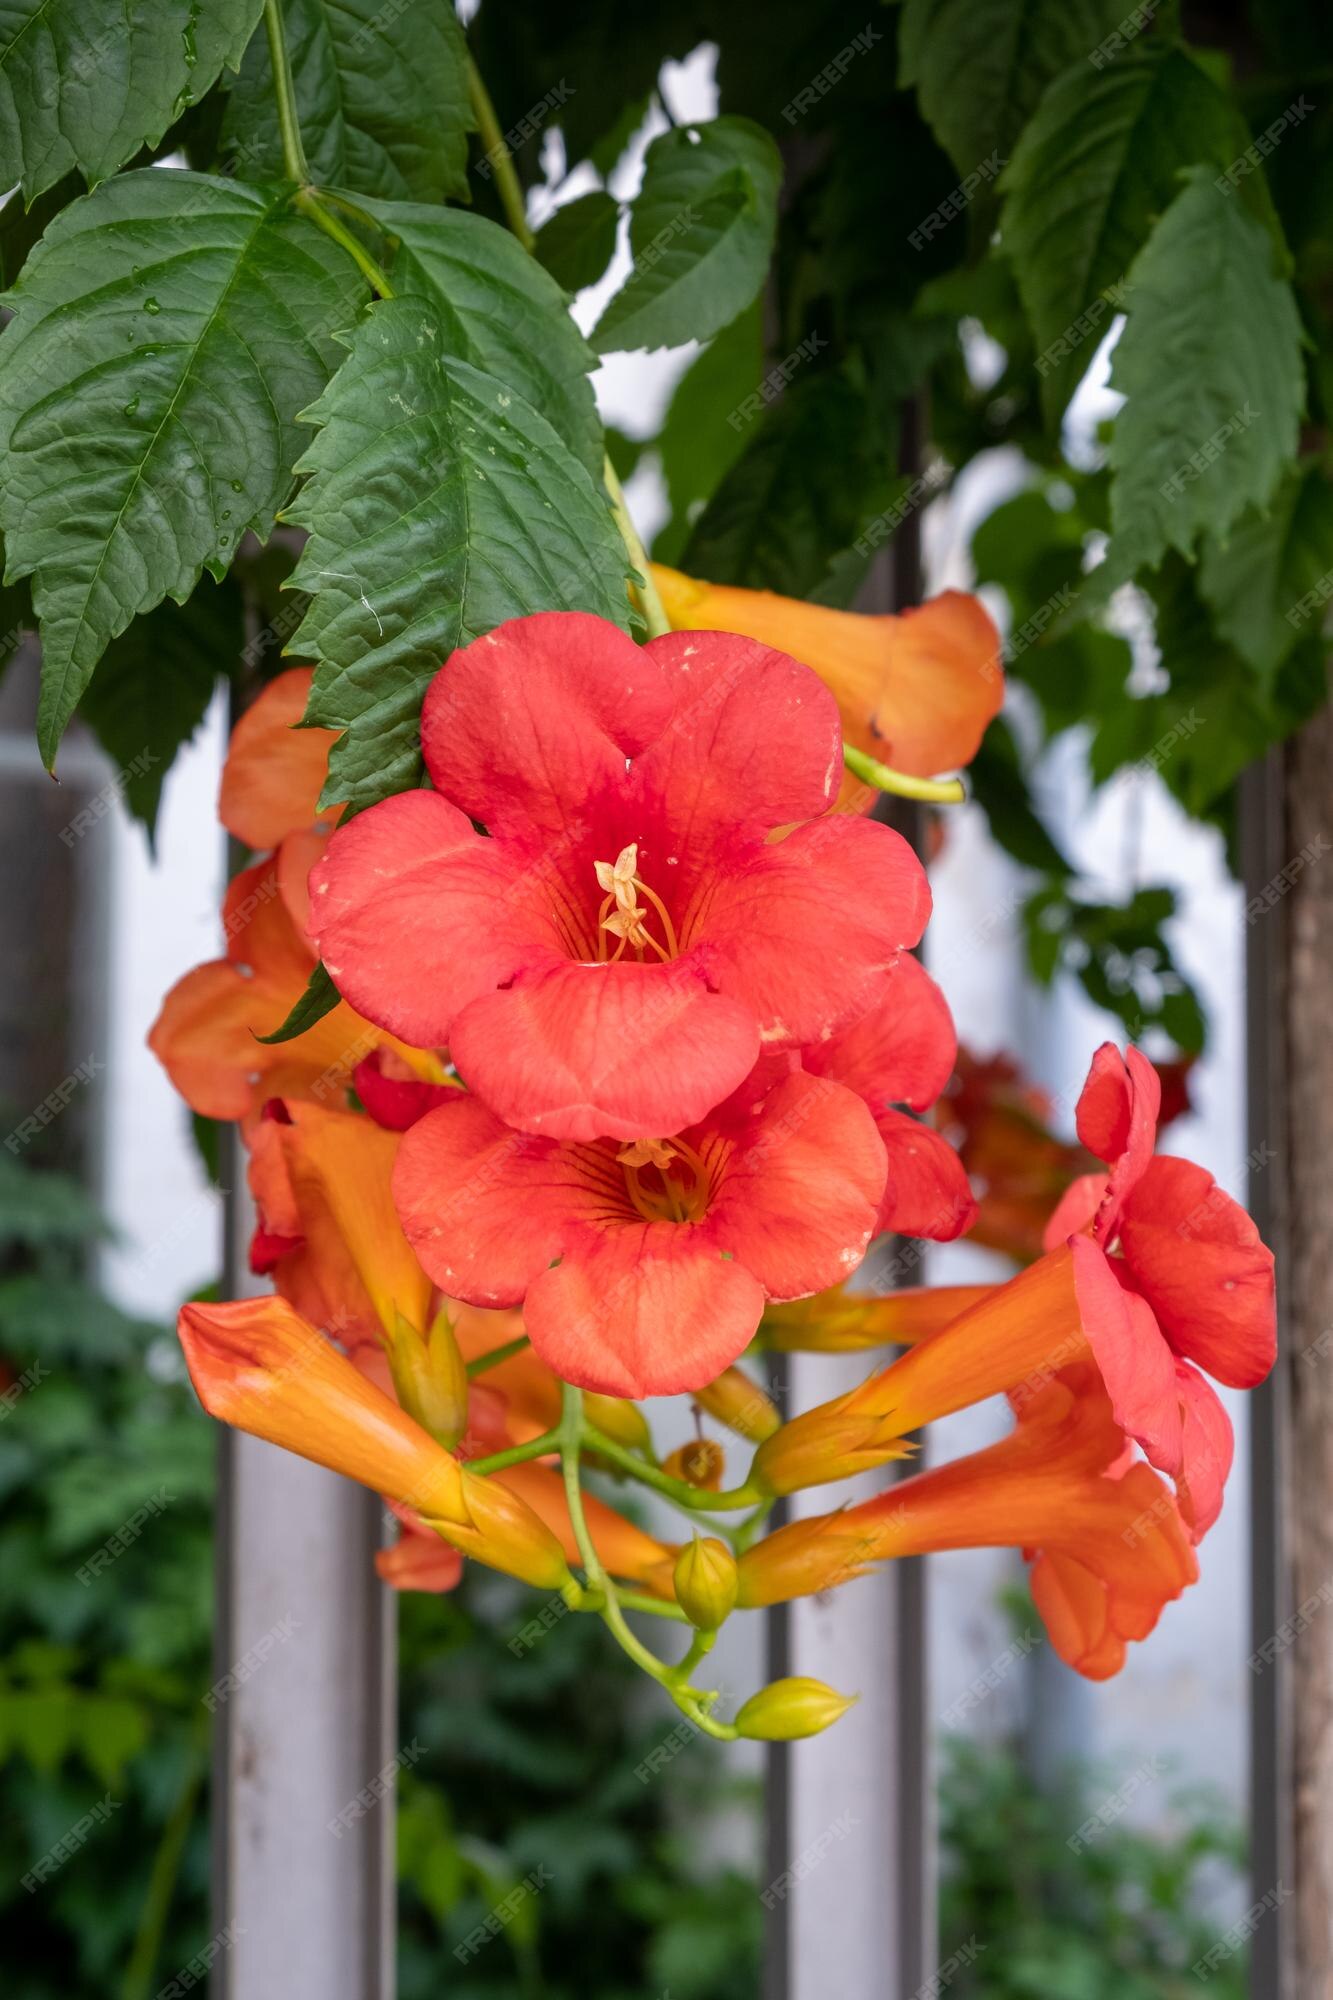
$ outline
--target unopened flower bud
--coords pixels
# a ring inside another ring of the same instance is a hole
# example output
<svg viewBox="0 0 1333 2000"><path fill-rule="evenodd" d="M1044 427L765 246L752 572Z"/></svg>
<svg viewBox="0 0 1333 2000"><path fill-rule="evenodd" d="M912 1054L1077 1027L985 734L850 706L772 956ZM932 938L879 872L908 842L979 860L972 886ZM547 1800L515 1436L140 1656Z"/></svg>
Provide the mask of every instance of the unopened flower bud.
<svg viewBox="0 0 1333 2000"><path fill-rule="evenodd" d="M780 1427L781 1416L771 1397L746 1372L732 1365L711 1384L694 1392L694 1401L720 1422L739 1435L757 1444L761 1443Z"/></svg>
<svg viewBox="0 0 1333 2000"><path fill-rule="evenodd" d="M435 1316L428 1335L424 1336L400 1313L396 1315L393 1332L386 1340L389 1363L398 1399L403 1408L441 1443L452 1450L467 1429L468 1385L466 1367L444 1307Z"/></svg>
<svg viewBox="0 0 1333 2000"><path fill-rule="evenodd" d="M701 1538L696 1535L677 1557L674 1570L675 1598L693 1625L701 1631L713 1631L723 1623L735 1606L738 1588L738 1570L734 1556L724 1543L715 1537Z"/></svg>
<svg viewBox="0 0 1333 2000"><path fill-rule="evenodd" d="M746 1701L735 1718L736 1729L742 1738L769 1741L794 1740L816 1735L839 1719L856 1702L857 1696L842 1696L820 1680L808 1676L784 1677L764 1687Z"/></svg>
<svg viewBox="0 0 1333 2000"><path fill-rule="evenodd" d="M663 1470L673 1477L699 1489L715 1491L720 1489L725 1465L725 1456L722 1446L713 1439L699 1438L671 1452L663 1462Z"/></svg>
<svg viewBox="0 0 1333 2000"><path fill-rule="evenodd" d="M611 1440L629 1449L641 1449L652 1444L649 1427L641 1409L632 1401L589 1392L584 1396L584 1412L589 1422Z"/></svg>

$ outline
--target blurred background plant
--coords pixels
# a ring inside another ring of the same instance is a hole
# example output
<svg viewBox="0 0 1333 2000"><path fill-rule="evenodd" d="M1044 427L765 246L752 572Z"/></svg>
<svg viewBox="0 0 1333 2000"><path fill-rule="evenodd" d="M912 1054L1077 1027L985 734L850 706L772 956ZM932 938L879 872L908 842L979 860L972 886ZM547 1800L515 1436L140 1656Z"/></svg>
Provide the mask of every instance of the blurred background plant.
<svg viewBox="0 0 1333 2000"><path fill-rule="evenodd" d="M188 1386L170 1330L121 1313L82 1272L104 1228L75 1179L0 1160L0 1786L0 1907L7 2000L147 2000L209 1940L207 1784L215 1435ZM624 2000L669 1989L677 2000L739 2000L757 1990L761 1911L753 1881L716 1850L719 1823L735 1815L733 1850L754 1847L758 1786L734 1775L702 1737L644 1769L673 1726L624 1655L604 1646L588 1620L564 1620L520 1658L508 1644L524 1617L517 1591L472 1577L458 1594L400 1599L400 1735L424 1751L399 1780L400 2000L433 2000L447 1966L450 1994L513 2000ZM505 1896L534 1874L543 1888L517 1899L515 1920L460 1966L451 1955ZM93 1830L30 1891L22 1881L89 1814ZM153 1511L119 1554L112 1545L148 1495Z"/></svg>

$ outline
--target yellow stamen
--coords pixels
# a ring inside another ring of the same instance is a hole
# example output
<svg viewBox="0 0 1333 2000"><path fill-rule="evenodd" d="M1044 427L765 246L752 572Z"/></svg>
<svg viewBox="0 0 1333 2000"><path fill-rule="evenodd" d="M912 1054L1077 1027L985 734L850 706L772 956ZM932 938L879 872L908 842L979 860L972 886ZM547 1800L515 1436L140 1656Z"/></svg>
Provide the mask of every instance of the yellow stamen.
<svg viewBox="0 0 1333 2000"><path fill-rule="evenodd" d="M593 865L599 887L605 892L596 919L598 962L617 963L627 945L632 945L640 962L649 947L665 962L679 955L679 941L673 922L664 902L637 874L637 843L630 843L621 850L614 863L597 860ZM666 940L665 945L645 927L650 910L636 900L641 895L657 914ZM615 953L608 959L608 934L621 940Z"/></svg>

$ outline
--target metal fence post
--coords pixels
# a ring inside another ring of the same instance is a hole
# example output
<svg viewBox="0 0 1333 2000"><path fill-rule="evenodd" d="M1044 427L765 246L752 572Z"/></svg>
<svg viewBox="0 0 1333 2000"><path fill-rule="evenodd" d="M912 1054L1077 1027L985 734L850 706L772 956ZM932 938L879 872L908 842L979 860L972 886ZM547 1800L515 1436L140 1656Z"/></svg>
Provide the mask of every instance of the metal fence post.
<svg viewBox="0 0 1333 2000"><path fill-rule="evenodd" d="M213 1822L214 1934L229 1938L214 1967L214 2000L392 2000L394 1985L394 1829L396 1625L393 1594L380 1583L372 1565L384 1518L377 1496L254 1438L221 1432L215 1645ZM254 1292L244 1253L251 1221L238 1140L227 1177L227 1295Z"/></svg>

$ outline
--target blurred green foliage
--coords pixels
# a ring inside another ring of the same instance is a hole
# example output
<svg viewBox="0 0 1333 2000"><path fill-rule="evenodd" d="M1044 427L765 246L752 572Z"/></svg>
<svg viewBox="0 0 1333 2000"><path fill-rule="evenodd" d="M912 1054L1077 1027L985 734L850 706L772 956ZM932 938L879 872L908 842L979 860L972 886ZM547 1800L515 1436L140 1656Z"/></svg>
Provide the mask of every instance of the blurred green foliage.
<svg viewBox="0 0 1333 2000"><path fill-rule="evenodd" d="M205 1692L210 1683L212 1427L198 1410L170 1333L118 1311L81 1275L89 1245L106 1232L76 1181L0 1161L0 1865L5 2000L146 2000L209 1939ZM741 1853L754 1841L755 1799L713 1743L689 1741L660 1773L636 1774L676 1719L592 1620L566 1618L520 1658L508 1644L532 1607L500 1580L473 1576L457 1595L401 1599L401 1734L426 1752L400 1782L401 2000L492 1998L618 2000L669 1989L676 2000L741 2000L757 1990L760 1908L752 1880L713 1852L712 1833L730 1806ZM461 1966L453 1951L523 1879L540 1873L544 1887L517 1900L515 1919ZM78 1573L150 1501L139 1532L85 1583ZM91 1829L31 1890L23 1882L87 1815Z"/></svg>

